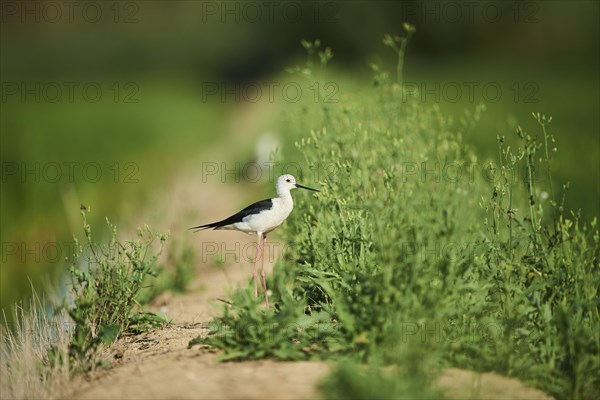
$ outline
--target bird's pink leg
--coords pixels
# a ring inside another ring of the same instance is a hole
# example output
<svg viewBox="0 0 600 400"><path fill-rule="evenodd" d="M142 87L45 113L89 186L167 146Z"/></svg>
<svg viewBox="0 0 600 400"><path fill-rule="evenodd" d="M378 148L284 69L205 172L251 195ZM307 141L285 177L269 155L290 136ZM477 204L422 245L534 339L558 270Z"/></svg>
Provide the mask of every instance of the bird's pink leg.
<svg viewBox="0 0 600 400"><path fill-rule="evenodd" d="M258 292L257 271L257 263L259 255L260 245L260 240L262 235L258 235L257 238L257 246L255 260L254 259L253 273L254 291L255 297L258 297Z"/></svg>
<svg viewBox="0 0 600 400"><path fill-rule="evenodd" d="M262 259L261 264L262 264L261 269L261 273L262 283L264 291L266 303L266 307L268 311L269 309L269 304L267 288L265 279L264 260L264 251L266 243L266 235L263 235L262 255Z"/></svg>

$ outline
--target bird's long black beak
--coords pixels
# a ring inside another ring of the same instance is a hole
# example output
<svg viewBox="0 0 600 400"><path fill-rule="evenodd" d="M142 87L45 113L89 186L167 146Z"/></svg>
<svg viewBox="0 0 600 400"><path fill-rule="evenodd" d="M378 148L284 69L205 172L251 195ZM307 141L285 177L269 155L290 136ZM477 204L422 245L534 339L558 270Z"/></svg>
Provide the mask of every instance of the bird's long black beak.
<svg viewBox="0 0 600 400"><path fill-rule="evenodd" d="M295 187L304 189L317 192L321 192L319 190L307 187L299 184L295 184Z"/></svg>

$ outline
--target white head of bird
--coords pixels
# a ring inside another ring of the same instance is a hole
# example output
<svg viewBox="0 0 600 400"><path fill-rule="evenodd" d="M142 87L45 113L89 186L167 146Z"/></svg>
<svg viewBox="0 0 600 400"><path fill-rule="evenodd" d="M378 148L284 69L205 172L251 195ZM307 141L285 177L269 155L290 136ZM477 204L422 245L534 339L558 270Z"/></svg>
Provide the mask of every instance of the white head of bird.
<svg viewBox="0 0 600 400"><path fill-rule="evenodd" d="M318 191L318 190L297 184L294 176L289 174L281 175L277 180L276 186L277 194L281 197L287 196L292 189L299 188L305 189L313 191Z"/></svg>

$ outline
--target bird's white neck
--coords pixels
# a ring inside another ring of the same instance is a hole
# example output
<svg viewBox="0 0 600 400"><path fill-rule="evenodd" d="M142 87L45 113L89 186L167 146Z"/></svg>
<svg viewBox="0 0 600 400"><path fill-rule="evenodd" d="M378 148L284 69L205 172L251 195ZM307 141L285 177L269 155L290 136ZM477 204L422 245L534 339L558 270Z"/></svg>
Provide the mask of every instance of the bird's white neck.
<svg viewBox="0 0 600 400"><path fill-rule="evenodd" d="M277 192L278 196L283 202L293 204L293 200L291 195L290 190L286 189L282 189L278 188Z"/></svg>

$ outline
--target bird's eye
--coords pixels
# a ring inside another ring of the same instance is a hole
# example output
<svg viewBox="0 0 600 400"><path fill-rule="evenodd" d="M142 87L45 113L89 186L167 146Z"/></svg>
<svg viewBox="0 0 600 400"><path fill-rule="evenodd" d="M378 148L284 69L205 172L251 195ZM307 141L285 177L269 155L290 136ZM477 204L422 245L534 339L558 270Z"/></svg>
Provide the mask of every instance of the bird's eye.
<svg viewBox="0 0 600 400"><path fill-rule="evenodd" d="M286 179L286 182L290 182L290 179Z"/></svg>

